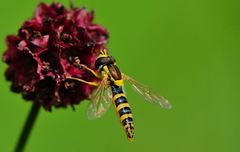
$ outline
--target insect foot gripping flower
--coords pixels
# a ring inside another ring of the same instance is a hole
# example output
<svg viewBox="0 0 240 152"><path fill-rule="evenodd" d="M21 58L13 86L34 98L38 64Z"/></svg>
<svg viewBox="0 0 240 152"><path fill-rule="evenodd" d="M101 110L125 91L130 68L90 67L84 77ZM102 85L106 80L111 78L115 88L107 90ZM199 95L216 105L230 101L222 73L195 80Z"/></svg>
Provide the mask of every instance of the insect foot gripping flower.
<svg viewBox="0 0 240 152"><path fill-rule="evenodd" d="M6 79L12 82L11 88L13 92L21 93L26 100L30 100L44 106L45 109L50 111L52 106L59 107L63 107L70 105L78 104L89 96L94 88L93 86L71 79L67 79L70 77L76 77L90 82L98 81L91 69L94 69L94 65L96 58L99 54L100 50L104 49L108 38L108 31L101 26L93 23L94 16L93 12L89 12L84 8L76 8L72 6L69 10L59 3L52 3L51 6L41 2L36 9L34 17L24 22L19 30L17 35L9 35L6 39L8 48L7 49L3 56L3 60L9 65L5 73Z"/></svg>

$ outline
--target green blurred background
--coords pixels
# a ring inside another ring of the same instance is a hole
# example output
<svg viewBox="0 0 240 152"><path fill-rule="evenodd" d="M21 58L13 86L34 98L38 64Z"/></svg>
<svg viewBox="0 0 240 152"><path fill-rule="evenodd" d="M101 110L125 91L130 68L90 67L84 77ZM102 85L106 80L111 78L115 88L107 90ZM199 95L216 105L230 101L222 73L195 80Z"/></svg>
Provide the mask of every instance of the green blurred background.
<svg viewBox="0 0 240 152"><path fill-rule="evenodd" d="M169 99L174 107L170 110L165 110L147 103L133 92L129 86L126 87L127 94L134 113L135 127L135 142L128 142L112 107L102 118L92 121L87 120L85 113L88 103L87 101L76 107L76 113L71 108L65 109L55 109L50 113L41 110L26 148L26 152L47 152L112 151L116 152L129 151L195 152L240 152L239 142L240 138L239 121L240 109L240 97L239 92L240 78L239 61L240 53L240 0L203 0L199 1L189 0L150 0L146 1L128 0L115 1L111 0L75 0L75 6L85 6L96 11L96 22L106 27L110 32L110 40L108 46L122 71L153 88ZM6 68L6 64L0 63L0 96L1 100L0 111L0 152L12 152L31 106L31 102L24 102L20 95L9 91L10 83L5 81L3 74ZM0 54L6 50L5 37L9 34L15 34L23 21L31 17L39 1L21 0L0 1ZM65 6L69 6L69 0L60 0ZM42 0L47 3L51 0Z"/></svg>

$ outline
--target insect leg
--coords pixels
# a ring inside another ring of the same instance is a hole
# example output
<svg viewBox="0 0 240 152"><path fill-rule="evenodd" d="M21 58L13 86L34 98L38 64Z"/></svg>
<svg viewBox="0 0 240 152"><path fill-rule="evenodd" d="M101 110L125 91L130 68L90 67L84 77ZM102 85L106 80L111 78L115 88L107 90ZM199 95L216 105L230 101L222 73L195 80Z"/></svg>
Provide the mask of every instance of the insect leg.
<svg viewBox="0 0 240 152"><path fill-rule="evenodd" d="M95 71L83 64L81 64L81 67L84 68L92 73L95 77L100 78L101 78L101 76L95 72Z"/></svg>
<svg viewBox="0 0 240 152"><path fill-rule="evenodd" d="M90 85L95 86L97 87L99 84L95 82L90 82L79 78L71 77L65 77L68 79L79 81L86 84Z"/></svg>
<svg viewBox="0 0 240 152"><path fill-rule="evenodd" d="M72 64L76 67L80 69L83 68L87 70L92 73L95 77L100 78L101 78L101 76L95 72L95 71L83 64L81 64L81 62L79 58L80 57L74 56L76 57L71 57L70 55L69 59Z"/></svg>

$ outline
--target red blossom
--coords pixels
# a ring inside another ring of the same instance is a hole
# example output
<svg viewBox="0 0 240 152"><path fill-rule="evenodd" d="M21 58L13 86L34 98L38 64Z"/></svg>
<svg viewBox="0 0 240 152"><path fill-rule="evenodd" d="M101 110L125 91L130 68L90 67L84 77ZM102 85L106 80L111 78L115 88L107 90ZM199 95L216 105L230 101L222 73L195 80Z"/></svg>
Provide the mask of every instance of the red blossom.
<svg viewBox="0 0 240 152"><path fill-rule="evenodd" d="M94 16L93 12L89 12L84 8L75 8L72 6L69 10L59 3L53 3L50 5L41 2L36 9L34 17L24 22L17 35L11 35L7 36L6 40L8 48L7 49L3 56L3 60L9 65L5 73L6 79L12 82L11 89L15 92L21 93L25 99L37 102L44 106L46 110L51 110L51 106L62 107L69 105L79 104L83 100L89 97L94 88L91 86L72 80L65 79L67 77L77 77L89 81L98 81L94 75L84 68L80 68L73 63L77 60L88 67L94 70L94 65L96 58L99 54L100 50L106 48L105 44L107 43L108 33L106 29L97 24L93 23Z"/></svg>

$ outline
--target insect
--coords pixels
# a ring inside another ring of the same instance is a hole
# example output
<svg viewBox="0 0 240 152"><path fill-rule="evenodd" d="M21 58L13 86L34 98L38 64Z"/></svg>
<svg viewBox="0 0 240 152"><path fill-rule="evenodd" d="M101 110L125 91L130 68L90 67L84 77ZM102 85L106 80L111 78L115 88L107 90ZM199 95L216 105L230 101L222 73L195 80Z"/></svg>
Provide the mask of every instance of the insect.
<svg viewBox="0 0 240 152"><path fill-rule="evenodd" d="M87 111L87 115L89 119L95 119L101 117L109 108L112 102L113 103L118 117L124 129L128 139L131 141L133 140L134 130L133 118L131 109L125 94L124 85L123 81L126 81L130 83L135 91L143 97L144 97L146 101L156 104L164 108L170 109L171 105L168 100L151 89L142 84L130 77L122 73L117 66L114 58L108 54L107 50L102 50L100 54L97 58L95 64L95 68L100 71L100 75L96 73L92 70L83 65L83 67L90 71L96 76L102 80L98 85L93 82L88 82L81 79L75 78L69 78L72 79L77 80L88 84L97 86L96 90L92 94L90 97L91 101Z"/></svg>

